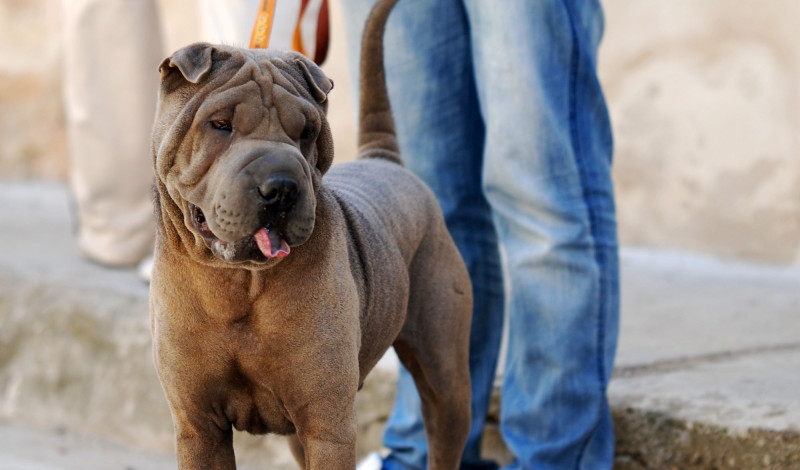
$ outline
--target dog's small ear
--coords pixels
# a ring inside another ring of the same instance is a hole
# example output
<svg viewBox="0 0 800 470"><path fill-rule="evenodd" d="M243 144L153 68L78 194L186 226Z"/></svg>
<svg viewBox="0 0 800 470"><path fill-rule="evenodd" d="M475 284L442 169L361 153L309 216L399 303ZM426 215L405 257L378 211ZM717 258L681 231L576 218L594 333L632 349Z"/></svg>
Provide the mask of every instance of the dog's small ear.
<svg viewBox="0 0 800 470"><path fill-rule="evenodd" d="M163 81L173 69L177 68L188 82L196 84L211 70L213 63L212 59L213 45L206 43L196 43L180 49L171 56L165 59L159 67Z"/></svg>
<svg viewBox="0 0 800 470"><path fill-rule="evenodd" d="M295 63L301 70L308 84L310 92L316 101L321 104L327 100L327 95L333 88L333 81L327 77L321 69L314 63L310 60L304 57L295 58Z"/></svg>

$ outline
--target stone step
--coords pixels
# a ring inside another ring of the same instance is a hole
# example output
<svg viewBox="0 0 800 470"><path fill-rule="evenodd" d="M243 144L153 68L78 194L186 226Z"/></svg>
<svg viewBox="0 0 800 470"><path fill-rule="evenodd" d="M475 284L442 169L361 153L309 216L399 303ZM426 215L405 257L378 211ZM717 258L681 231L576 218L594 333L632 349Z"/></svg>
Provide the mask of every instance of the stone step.
<svg viewBox="0 0 800 470"><path fill-rule="evenodd" d="M610 391L617 433L617 469L800 468L800 329L800 268L758 265L721 261L694 255L627 248L622 253L622 323L617 365ZM68 190L59 184L0 182L0 313L0 420L47 429L60 428L81 436L98 436L142 453L172 453L172 430L168 409L152 365L148 313L148 289L132 271L103 268L81 260L72 236ZM391 355L371 376L358 398L359 455L380 447L381 430L392 405L395 375ZM256 437L236 434L237 459L250 468L296 468L281 437ZM506 463L510 458L496 429L497 403L487 429L486 454ZM30 464L30 455L10 453L0 446L0 465L6 455L19 469ZM55 462L52 468L74 468ZM160 468L155 463L141 468Z"/></svg>
<svg viewBox="0 0 800 470"><path fill-rule="evenodd" d="M0 469L7 470L174 470L175 466L174 457L167 453L150 453L130 448L95 437L91 437L68 432L65 428L49 429L39 429L28 426L0 423Z"/></svg>

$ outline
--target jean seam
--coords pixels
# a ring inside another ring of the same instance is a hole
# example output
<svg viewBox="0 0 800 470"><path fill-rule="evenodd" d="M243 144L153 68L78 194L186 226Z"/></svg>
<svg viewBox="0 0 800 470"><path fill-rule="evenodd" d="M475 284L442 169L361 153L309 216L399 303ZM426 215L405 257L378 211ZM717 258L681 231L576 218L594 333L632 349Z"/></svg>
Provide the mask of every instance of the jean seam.
<svg viewBox="0 0 800 470"><path fill-rule="evenodd" d="M568 16L572 46L571 51L569 81L569 112L570 134L575 158L579 172L584 202L589 220L593 254L598 269L597 286L598 291L597 298L598 305L596 314L597 336L598 343L596 353L599 390L600 396L604 395L605 383L604 347L605 335L604 313L605 309L605 293L603 288L605 280L605 276L602 267L606 264L602 250L598 250L598 224L597 217L589 203L589 193L587 181L591 178L585 166L581 164L583 157L582 152L577 114L578 89L577 85L579 72L581 47L575 23L574 13L568 0L562 0ZM591 441L591 434L587 434L575 461L574 468L578 469Z"/></svg>

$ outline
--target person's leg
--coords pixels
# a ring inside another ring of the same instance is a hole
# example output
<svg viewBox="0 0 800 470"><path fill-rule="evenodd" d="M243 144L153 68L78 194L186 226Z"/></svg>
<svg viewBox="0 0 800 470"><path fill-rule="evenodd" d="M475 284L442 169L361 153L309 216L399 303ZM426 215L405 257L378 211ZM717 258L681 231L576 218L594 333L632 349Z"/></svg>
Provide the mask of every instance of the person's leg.
<svg viewBox="0 0 800 470"><path fill-rule="evenodd" d="M615 213L610 173L612 146L608 115L596 73L596 55L603 25L601 6L591 0L508 0L499 5L481 0L465 0L470 24L479 101L486 128L483 183L504 251L504 273L509 281L509 340L501 402L501 433L517 460L511 468L542 469L612 468L613 437L606 391L615 353L618 323L618 276Z"/></svg>
<svg viewBox="0 0 800 470"><path fill-rule="evenodd" d="M79 219L79 246L84 255L95 261L112 265L133 265L153 250L154 226L151 192L153 177L150 136L155 108L159 76L157 69L162 56L161 35L155 1L97 0L68 0L64 2L65 18L64 86L71 167L71 182Z"/></svg>
<svg viewBox="0 0 800 470"><path fill-rule="evenodd" d="M464 455L464 469L478 463L481 437L494 375L502 330L503 296L497 241L488 207L481 190L482 155L484 128L479 114L472 72L471 54L465 14L460 0L405 0L398 3L388 22L385 41L385 51L388 85L403 158L409 168L429 184L439 200L449 229L470 271L475 299L470 351L473 399L471 432ZM384 444L393 451L383 464L387 468L424 468L426 449L419 400L413 382L407 372L402 371L398 386L398 399L388 424ZM343 3L345 15L349 23L351 64L357 66L361 31L373 0L348 0Z"/></svg>

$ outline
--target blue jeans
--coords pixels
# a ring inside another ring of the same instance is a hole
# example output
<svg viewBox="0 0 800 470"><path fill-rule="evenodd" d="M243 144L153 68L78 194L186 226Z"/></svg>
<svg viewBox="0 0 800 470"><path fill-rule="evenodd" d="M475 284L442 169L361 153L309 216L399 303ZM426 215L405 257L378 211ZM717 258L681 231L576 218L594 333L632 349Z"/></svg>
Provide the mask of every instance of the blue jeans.
<svg viewBox="0 0 800 470"><path fill-rule="evenodd" d="M603 30L603 11L595 0L400 0L389 20L385 40L387 79L402 152L408 167L425 180L437 195L450 230L470 270L475 298L470 360L473 394L471 431L461 468L491 468L491 464L480 460L480 443L499 354L505 309L509 330L501 403L501 435L516 459L510 469L611 469L614 440L606 389L612 370L618 332L619 293L616 227L611 171L612 139L606 104L596 74L597 49ZM401 371L396 404L383 440L390 451L383 468L426 469L426 446L418 396L409 373ZM365 17L375 0L343 0L345 17L348 21L353 75L357 75L358 47Z"/></svg>

